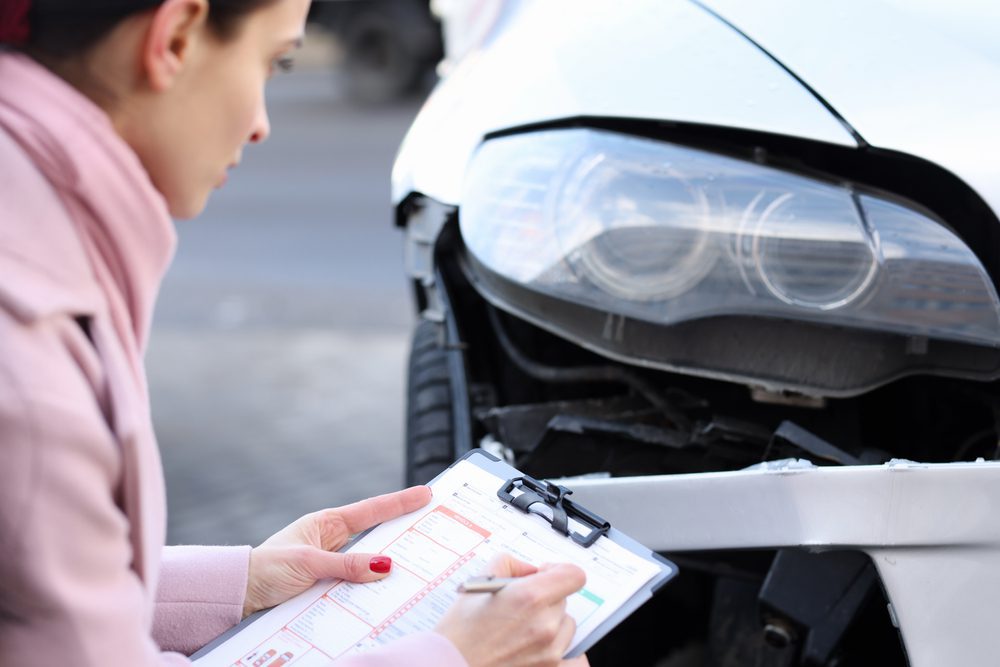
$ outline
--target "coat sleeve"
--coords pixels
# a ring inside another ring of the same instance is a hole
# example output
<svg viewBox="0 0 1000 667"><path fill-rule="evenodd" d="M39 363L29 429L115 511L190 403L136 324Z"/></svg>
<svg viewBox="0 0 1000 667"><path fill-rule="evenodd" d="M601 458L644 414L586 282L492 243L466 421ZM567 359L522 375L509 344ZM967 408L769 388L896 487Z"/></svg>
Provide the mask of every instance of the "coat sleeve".
<svg viewBox="0 0 1000 667"><path fill-rule="evenodd" d="M115 499L122 472L121 453L104 420L92 386L66 340L75 333L72 321L55 318L26 325L11 320L0 310L0 339L3 343L0 358L0 458L4 471L0 492L0 665L76 665L82 667L160 667L191 664L182 654L162 652L151 637L152 596L133 570L129 523Z"/></svg>
<svg viewBox="0 0 1000 667"><path fill-rule="evenodd" d="M162 648L191 654L223 632L240 622L247 587L250 547L171 546L164 549L153 624L153 637Z"/></svg>
<svg viewBox="0 0 1000 667"><path fill-rule="evenodd" d="M165 548L152 634L160 647L191 654L240 621L246 588L250 547L173 546ZM334 663L334 667L398 667L403 664L412 667L469 667L462 655L448 639L436 633L420 633L394 642L368 654L341 659Z"/></svg>
<svg viewBox="0 0 1000 667"><path fill-rule="evenodd" d="M160 647L191 654L240 621L245 595L249 562L250 547L171 546L165 547L152 634ZM462 655L448 639L436 633L428 632L406 637L366 654L334 661L335 667L398 667L403 664L412 667L469 667Z"/></svg>
<svg viewBox="0 0 1000 667"><path fill-rule="evenodd" d="M65 345L64 337L77 328L70 323L63 327L38 322L27 332L0 313L0 338L4 354L0 356L0 463L4 474L0 489L0 665L73 665L79 667L176 667L192 665L183 653L162 651L157 639L167 648L189 651L240 619L248 566L249 547L167 549L155 613L150 593L131 567L130 526L116 499L122 464L118 446L108 429L88 381ZM465 660L448 640L432 632L408 637L365 655L338 660L337 667L382 667L399 666L467 667Z"/></svg>

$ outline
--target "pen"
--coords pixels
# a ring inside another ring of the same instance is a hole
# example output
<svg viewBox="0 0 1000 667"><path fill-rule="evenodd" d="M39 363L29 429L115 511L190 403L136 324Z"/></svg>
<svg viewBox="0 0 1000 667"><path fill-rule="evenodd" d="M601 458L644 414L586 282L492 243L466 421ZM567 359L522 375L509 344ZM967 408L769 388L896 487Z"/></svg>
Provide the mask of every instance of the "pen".
<svg viewBox="0 0 1000 667"><path fill-rule="evenodd" d="M517 580L513 577L477 576L467 580L458 586L458 592L465 593L495 593L501 590L509 583Z"/></svg>

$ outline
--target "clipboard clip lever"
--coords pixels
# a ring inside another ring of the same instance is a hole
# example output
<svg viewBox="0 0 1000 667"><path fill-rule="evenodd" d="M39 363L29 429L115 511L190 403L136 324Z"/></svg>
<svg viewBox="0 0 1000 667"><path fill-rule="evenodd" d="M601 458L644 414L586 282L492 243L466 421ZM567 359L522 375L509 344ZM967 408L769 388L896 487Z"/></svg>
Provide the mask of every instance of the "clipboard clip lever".
<svg viewBox="0 0 1000 667"><path fill-rule="evenodd" d="M526 513L536 514L549 521L553 529L586 548L594 544L601 535L606 535L611 527L609 522L567 498L573 492L565 487L546 481L540 481L526 475L507 480L497 493L498 497L504 502ZM590 529L586 534L570 529L570 518ZM539 503L543 503L546 509L533 509ZM514 495L514 491L520 491L519 495Z"/></svg>

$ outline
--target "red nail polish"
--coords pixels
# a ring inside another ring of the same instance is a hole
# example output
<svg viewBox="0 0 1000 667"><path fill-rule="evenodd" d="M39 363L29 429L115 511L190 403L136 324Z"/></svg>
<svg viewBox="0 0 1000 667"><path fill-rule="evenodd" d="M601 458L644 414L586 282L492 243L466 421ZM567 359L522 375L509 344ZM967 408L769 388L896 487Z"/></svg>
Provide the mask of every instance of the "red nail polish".
<svg viewBox="0 0 1000 667"><path fill-rule="evenodd" d="M392 559L387 556L376 556L371 558L369 565L371 571L377 573L387 573L390 571L392 564Z"/></svg>

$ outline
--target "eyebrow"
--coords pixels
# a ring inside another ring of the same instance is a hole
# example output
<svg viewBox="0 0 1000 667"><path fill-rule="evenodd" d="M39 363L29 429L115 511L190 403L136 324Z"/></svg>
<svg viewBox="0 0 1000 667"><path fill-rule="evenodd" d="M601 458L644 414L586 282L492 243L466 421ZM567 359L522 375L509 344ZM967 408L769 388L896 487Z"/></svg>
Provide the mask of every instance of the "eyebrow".
<svg viewBox="0 0 1000 667"><path fill-rule="evenodd" d="M282 47L290 46L297 49L301 48L304 44L304 38L303 34L298 36L290 39L288 39L281 43Z"/></svg>

